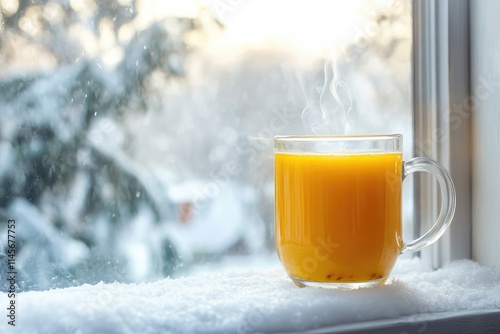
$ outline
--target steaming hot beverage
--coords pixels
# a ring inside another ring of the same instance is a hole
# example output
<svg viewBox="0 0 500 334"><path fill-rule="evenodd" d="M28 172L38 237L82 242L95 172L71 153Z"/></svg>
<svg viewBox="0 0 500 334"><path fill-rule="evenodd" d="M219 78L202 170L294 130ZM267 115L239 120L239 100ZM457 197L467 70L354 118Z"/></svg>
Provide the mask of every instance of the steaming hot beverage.
<svg viewBox="0 0 500 334"><path fill-rule="evenodd" d="M336 286L351 287L381 283L387 279L400 253L419 250L439 239L451 222L455 208L455 192L450 176L442 166L429 158L417 158L404 162L402 158L402 137L398 135L375 136L275 136L275 239L278 256L288 274L298 286L306 285L328 287ZM434 175L439 182L441 190L441 213L436 223L424 237L405 243L402 239L402 181L405 176L416 171L426 171Z"/></svg>

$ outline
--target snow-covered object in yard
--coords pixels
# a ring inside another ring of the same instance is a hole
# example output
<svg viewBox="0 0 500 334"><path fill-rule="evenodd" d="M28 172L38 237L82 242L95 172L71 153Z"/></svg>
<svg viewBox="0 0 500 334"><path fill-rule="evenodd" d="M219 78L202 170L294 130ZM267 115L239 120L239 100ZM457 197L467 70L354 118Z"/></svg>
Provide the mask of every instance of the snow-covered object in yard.
<svg viewBox="0 0 500 334"><path fill-rule="evenodd" d="M11 204L7 210L9 217L16 217L15 239L16 251L15 261L16 269L19 273L17 284L18 289L24 290L33 289L39 289L50 285L53 278L60 273L77 265L89 256L89 249L82 241L74 239L57 230L33 205L23 198L16 198ZM3 279L0 283L0 290L6 291L7 281ZM0 227L1 235L7 235L6 225ZM51 263L58 263L60 267L56 269ZM1 251L0 257L6 256Z"/></svg>
<svg viewBox="0 0 500 334"><path fill-rule="evenodd" d="M89 255L89 248L82 242L66 236L55 228L33 205L26 200L21 198L16 198L12 203L8 210L9 215L15 218L23 224L17 224L16 231L17 241L23 240L30 241L29 247L32 248L32 252L40 254L40 249L51 254L49 255L64 267L70 267L79 263Z"/></svg>
<svg viewBox="0 0 500 334"><path fill-rule="evenodd" d="M284 332L301 331L340 324L401 317L407 315L464 310L500 309L500 284L491 270L468 260L458 261L436 271L426 270L419 259L406 259L398 261L394 274L387 285L355 290L331 290L315 288L297 288L279 266L271 269L239 269L208 273L175 279L164 279L154 283L138 284L108 284L86 285L58 290L25 292L17 295L18 305L17 313L19 317L15 328L10 328L5 321L0 322L0 332L5 333L227 333ZM3 292L0 299L0 305L7 305L7 296Z"/></svg>
<svg viewBox="0 0 500 334"><path fill-rule="evenodd" d="M193 206L191 219L185 222L178 221L166 225L164 230L166 235L175 247L184 260L189 261L196 255L220 255L239 245L243 249L238 252L252 252L263 248L264 233L261 228L263 224L255 213L255 197L253 189L240 183L230 183L220 189L220 193L212 198L207 198L203 205L198 205L197 199L204 183L187 182L171 189L170 196L174 202L183 203L189 203Z"/></svg>

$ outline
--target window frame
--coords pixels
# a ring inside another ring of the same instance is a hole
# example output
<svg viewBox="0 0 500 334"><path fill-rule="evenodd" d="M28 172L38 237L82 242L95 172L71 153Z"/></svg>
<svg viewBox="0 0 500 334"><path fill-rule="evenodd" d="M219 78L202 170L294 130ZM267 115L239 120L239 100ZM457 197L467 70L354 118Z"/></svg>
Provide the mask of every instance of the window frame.
<svg viewBox="0 0 500 334"><path fill-rule="evenodd" d="M471 257L472 202L471 193L471 112L468 107L468 100L471 90L470 85L469 28L469 0L414 0L412 5L413 27L413 100L414 134L414 155L431 157L443 165L450 173L455 185L457 196L457 205L454 218L450 227L440 240L433 245L421 251L420 256L435 269L454 260ZM427 231L436 220L439 212L439 196L437 182L426 176L416 175L414 186L414 231L416 235L421 235Z"/></svg>

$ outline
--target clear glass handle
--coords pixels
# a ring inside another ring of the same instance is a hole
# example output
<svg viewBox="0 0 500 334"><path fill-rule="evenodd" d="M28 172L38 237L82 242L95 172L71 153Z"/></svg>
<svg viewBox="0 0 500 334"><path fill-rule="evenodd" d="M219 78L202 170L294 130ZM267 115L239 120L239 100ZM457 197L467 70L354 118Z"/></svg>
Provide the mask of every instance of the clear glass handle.
<svg viewBox="0 0 500 334"><path fill-rule="evenodd" d="M432 159L423 157L417 157L405 162L403 168L403 179L411 173L421 171L431 173L438 181L441 193L441 207L439 215L436 222L434 224L424 235L415 240L403 244L401 252L402 253L409 251L417 251L437 241L444 233L449 226L453 218L456 205L456 196L454 184L447 170L441 165Z"/></svg>

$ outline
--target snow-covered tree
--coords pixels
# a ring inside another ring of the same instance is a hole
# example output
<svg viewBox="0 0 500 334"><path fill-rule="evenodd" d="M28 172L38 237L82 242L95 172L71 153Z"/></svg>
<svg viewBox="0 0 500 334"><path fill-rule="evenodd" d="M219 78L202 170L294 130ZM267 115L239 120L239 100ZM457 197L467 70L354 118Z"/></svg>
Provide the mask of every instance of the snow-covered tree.
<svg viewBox="0 0 500 334"><path fill-rule="evenodd" d="M124 114L145 112L148 98L148 82L153 74L174 79L183 75L182 60L187 51L183 39L184 34L195 27L190 19L173 18L153 23L143 29L136 29L131 39L121 43L117 35L124 26L133 26L135 1L104 1L97 6L92 0L85 6L78 6L71 2L39 1L18 1L16 6L7 7L2 1L0 22L0 63L3 68L16 68L20 63L28 69L0 73L0 211L2 236L8 219L19 219L17 236L18 264L22 277L21 288L43 288L99 281L103 279L129 281L133 277L115 236L133 221L145 217L154 222L161 222L172 218L173 209L159 184L152 181L148 171L131 159L127 152L128 135L122 123ZM114 64L107 65L100 55L86 52L85 40L75 38L75 31L90 33L89 40L99 41L102 37L101 22L111 22L114 45L121 52ZM168 239L153 237L151 241L151 272L160 275L170 275L180 261ZM30 62L22 63L23 55L34 50L40 54L39 68L30 68Z"/></svg>

